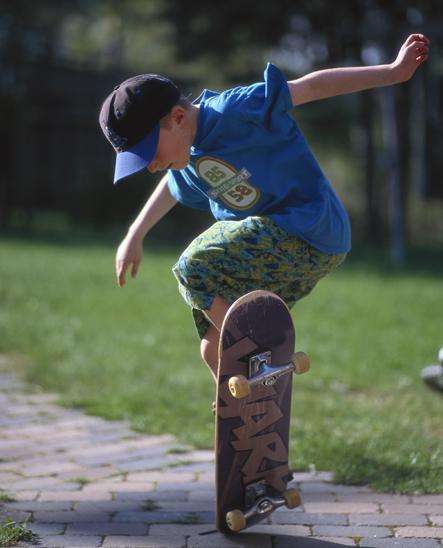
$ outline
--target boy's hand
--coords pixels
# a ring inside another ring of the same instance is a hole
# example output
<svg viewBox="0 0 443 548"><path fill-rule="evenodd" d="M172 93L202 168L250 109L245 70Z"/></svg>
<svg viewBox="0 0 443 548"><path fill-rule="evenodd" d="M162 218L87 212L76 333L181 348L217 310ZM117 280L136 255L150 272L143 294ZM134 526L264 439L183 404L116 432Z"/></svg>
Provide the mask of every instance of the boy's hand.
<svg viewBox="0 0 443 548"><path fill-rule="evenodd" d="M403 82L409 80L413 75L418 67L427 60L429 51L430 41L424 34L411 34L402 46L395 61L391 64L397 76L398 82Z"/></svg>
<svg viewBox="0 0 443 548"><path fill-rule="evenodd" d="M122 288L125 283L125 278L126 272L129 266L132 265L131 274L132 278L135 278L142 259L143 248L141 239L137 238L130 234L128 234L118 248L116 256L116 273L118 286Z"/></svg>

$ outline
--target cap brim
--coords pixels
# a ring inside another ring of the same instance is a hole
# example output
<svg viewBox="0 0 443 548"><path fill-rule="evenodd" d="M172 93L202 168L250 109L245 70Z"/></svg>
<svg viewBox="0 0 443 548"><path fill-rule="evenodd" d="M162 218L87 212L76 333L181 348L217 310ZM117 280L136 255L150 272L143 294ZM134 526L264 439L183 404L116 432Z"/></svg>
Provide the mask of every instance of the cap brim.
<svg viewBox="0 0 443 548"><path fill-rule="evenodd" d="M116 162L114 176L114 184L123 179L133 174L146 168L152 160L156 152L158 144L160 128L159 122L157 123L153 130L145 137L140 141L127 150L116 154Z"/></svg>

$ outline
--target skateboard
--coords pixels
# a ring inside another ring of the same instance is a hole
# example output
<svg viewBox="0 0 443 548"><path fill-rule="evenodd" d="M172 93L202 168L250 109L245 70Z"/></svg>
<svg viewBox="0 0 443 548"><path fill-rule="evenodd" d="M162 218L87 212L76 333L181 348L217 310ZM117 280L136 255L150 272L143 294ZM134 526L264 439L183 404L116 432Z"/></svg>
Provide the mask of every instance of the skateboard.
<svg viewBox="0 0 443 548"><path fill-rule="evenodd" d="M276 509L284 505L293 509L301 503L298 491L286 487L292 477L288 465L288 450L292 384L292 373L305 373L309 368L309 360L305 353L299 352L294 354L295 332L291 315L284 301L271 292L259 290L246 294L233 303L225 317L220 336L219 359L217 382L215 451L216 471L216 526L223 533L237 532L266 518Z"/></svg>

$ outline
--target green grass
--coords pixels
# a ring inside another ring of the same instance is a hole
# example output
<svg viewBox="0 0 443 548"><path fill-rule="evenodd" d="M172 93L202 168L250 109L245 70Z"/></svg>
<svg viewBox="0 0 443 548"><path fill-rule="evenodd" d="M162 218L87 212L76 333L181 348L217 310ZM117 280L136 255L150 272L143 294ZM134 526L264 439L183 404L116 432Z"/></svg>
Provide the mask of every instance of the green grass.
<svg viewBox="0 0 443 548"><path fill-rule="evenodd" d="M16 502L16 499L12 496L5 492L0 490L0 504L5 503L9 503Z"/></svg>
<svg viewBox="0 0 443 548"><path fill-rule="evenodd" d="M6 520L0 524L0 547L5 547L7 548L13 546L22 541L34 541L38 538L31 531L26 529L23 525L17 523L11 520Z"/></svg>
<svg viewBox="0 0 443 548"><path fill-rule="evenodd" d="M214 398L214 384L200 357L197 338L188 309L179 297L170 268L178 256L177 251L147 248L138 278L119 290L114 281L114 247L89 240L52 242L9 237L0 240L0 353L11 355L34 384L60 393L62 402L111 419L129 419L135 429L154 434L168 432L177 435L181 443L212 448L214 431L211 404ZM443 431L441 419L441 396L428 390L420 381L420 369L436 360L438 349L442 346L443 272L441 253L413 257L412 266L401 272L386 267L383 256L353 254L341 270L322 281L310 296L297 304L294 313L298 336L297 347L311 355L311 373L295 379L291 441L291 466L299 471L312 467L335 472L337 481L349 483L369 483L376 489L410 493L443 492Z"/></svg>
<svg viewBox="0 0 443 548"><path fill-rule="evenodd" d="M156 510L159 510L161 507L158 503L151 499L146 499L148 500L143 501L141 505L141 510L145 511L152 512Z"/></svg>

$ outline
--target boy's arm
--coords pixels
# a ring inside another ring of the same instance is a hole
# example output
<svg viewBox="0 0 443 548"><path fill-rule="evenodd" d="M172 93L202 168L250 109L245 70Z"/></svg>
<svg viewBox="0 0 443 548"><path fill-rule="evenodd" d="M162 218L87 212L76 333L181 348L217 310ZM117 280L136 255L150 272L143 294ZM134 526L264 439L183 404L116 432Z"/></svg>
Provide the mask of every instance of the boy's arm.
<svg viewBox="0 0 443 548"><path fill-rule="evenodd" d="M357 67L348 67L323 70L311 73L301 78L288 82L293 105L296 106L309 102L334 96L405 82L411 78L420 64L428 58L430 40L421 34L414 34L409 36L401 48L395 61L391 64Z"/></svg>
<svg viewBox="0 0 443 548"><path fill-rule="evenodd" d="M133 278L136 276L142 258L143 248L143 240L150 229L154 227L160 219L170 211L177 201L171 194L168 187L168 175L166 174L161 180L141 211L129 229L127 235L121 243L117 251L116 258L116 267L117 283L121 288L125 283L125 275L129 266L132 265L131 274Z"/></svg>

